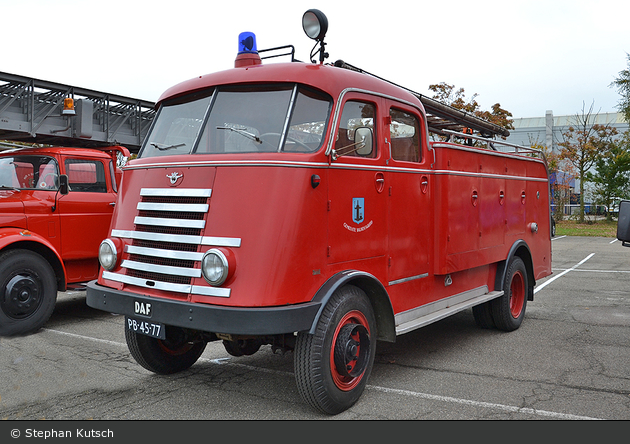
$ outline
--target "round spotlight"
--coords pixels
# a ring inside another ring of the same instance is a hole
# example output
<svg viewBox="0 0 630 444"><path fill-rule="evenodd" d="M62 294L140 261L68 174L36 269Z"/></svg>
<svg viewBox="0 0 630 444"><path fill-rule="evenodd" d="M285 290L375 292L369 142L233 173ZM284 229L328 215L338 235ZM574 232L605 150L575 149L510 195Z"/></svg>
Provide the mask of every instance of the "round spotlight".
<svg viewBox="0 0 630 444"><path fill-rule="evenodd" d="M309 38L320 41L324 38L327 31L328 25L327 17L320 11L316 9L310 9L304 13L302 23L304 31Z"/></svg>

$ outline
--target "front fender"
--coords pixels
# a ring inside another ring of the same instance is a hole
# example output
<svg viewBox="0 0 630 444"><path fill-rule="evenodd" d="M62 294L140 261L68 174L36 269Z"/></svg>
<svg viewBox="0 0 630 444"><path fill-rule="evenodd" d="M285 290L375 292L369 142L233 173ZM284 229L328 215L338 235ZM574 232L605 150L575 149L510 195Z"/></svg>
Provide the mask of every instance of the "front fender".
<svg viewBox="0 0 630 444"><path fill-rule="evenodd" d="M10 248L12 249L21 248L30 250L36 252L44 257L53 267L58 277L60 284L60 288L65 288L66 276L66 270L60 254L50 242L45 238L38 234L22 228L8 227L0 228L0 251Z"/></svg>
<svg viewBox="0 0 630 444"><path fill-rule="evenodd" d="M390 342L394 342L396 336L394 315L390 300L386 290L380 282L372 275L365 272L354 270L348 270L337 273L326 281L326 282L318 291L311 302L320 302L320 307L314 319L309 333L314 334L319 320L325 306L337 289L345 285L350 284L354 285L360 288L365 292L369 299L373 308L377 325L377 335L378 339Z"/></svg>

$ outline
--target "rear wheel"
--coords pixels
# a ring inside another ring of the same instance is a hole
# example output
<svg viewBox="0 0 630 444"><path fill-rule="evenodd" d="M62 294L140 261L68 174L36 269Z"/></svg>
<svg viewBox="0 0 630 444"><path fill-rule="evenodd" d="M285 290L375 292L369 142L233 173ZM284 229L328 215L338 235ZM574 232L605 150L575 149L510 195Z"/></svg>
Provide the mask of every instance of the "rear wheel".
<svg viewBox="0 0 630 444"><path fill-rule="evenodd" d="M29 333L39 329L47 322L54 310L57 296L57 285L55 273L49 263L39 254L26 250L11 250L0 254L0 336L9 336Z"/></svg>
<svg viewBox="0 0 630 444"><path fill-rule="evenodd" d="M520 257L516 256L511 259L509 264L504 283L504 295L492 301L492 316L498 329L506 331L512 331L519 328L523 320L526 308L527 299L528 283L527 271L523 261Z"/></svg>
<svg viewBox="0 0 630 444"><path fill-rule="evenodd" d="M347 285L337 290L325 307L318 322L315 334L300 332L297 337L294 360L295 374L298 390L305 401L317 410L329 414L337 414L351 407L360 397L367 383L373 364L376 346L376 331L374 314L370 303L364 292L356 286Z"/></svg>
<svg viewBox="0 0 630 444"><path fill-rule="evenodd" d="M135 360L144 368L155 373L162 374L170 374L179 372L188 369L196 362L203 352L206 346L206 342L202 341L197 341L193 342L184 329L178 327L166 326L166 340L161 340L137 333L125 327L125 338L130 351Z"/></svg>
<svg viewBox="0 0 630 444"><path fill-rule="evenodd" d="M489 329L495 328L495 324L494 320L492 316L492 301L487 301L487 302L474 306L472 310L475 322L480 328Z"/></svg>

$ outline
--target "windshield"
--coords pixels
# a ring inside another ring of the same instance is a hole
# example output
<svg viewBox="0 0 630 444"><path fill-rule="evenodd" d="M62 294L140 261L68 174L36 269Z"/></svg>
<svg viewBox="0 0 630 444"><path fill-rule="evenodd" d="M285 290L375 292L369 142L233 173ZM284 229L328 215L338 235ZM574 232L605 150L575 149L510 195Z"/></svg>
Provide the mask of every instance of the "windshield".
<svg viewBox="0 0 630 444"><path fill-rule="evenodd" d="M161 107L151 130L147 136L139 157L145 158L178 154L248 153L271 152L315 152L322 145L332 101L325 95L297 85L278 85L234 88L218 88L203 96L193 97L186 101L167 103Z"/></svg>
<svg viewBox="0 0 630 444"><path fill-rule="evenodd" d="M52 158L44 156L14 156L10 157L0 157L0 189L14 188L17 189L32 189L57 190L59 183L58 179L59 173L57 162Z"/></svg>

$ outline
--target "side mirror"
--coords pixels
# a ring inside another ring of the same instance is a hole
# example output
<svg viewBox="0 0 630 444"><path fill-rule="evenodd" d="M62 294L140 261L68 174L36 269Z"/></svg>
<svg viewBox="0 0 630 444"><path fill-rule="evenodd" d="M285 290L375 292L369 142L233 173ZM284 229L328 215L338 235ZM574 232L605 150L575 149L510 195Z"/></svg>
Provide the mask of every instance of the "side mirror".
<svg viewBox="0 0 630 444"><path fill-rule="evenodd" d="M371 129L367 127L360 127L355 130L354 139L357 149L356 151L358 155L363 156L368 156L372 154L373 146L373 134Z"/></svg>
<svg viewBox="0 0 630 444"><path fill-rule="evenodd" d="M621 241L623 246L630 246L630 200L621 200L619 207L619 214L617 226L617 239Z"/></svg>
<svg viewBox="0 0 630 444"><path fill-rule="evenodd" d="M63 174L59 176L59 191L62 195L66 195L69 193L68 176L64 174Z"/></svg>

